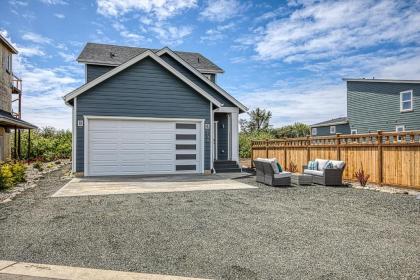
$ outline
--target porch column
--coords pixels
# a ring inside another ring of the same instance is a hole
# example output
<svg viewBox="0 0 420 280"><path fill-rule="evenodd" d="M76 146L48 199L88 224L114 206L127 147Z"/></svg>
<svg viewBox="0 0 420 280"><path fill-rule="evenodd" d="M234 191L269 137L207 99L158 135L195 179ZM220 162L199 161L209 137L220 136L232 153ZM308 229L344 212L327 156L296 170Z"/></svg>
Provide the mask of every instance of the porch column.
<svg viewBox="0 0 420 280"><path fill-rule="evenodd" d="M239 123L238 117L239 113L237 112L232 112L231 115L231 122L232 126L231 131L232 138L231 145L231 156L233 161L239 162L239 128L238 121Z"/></svg>

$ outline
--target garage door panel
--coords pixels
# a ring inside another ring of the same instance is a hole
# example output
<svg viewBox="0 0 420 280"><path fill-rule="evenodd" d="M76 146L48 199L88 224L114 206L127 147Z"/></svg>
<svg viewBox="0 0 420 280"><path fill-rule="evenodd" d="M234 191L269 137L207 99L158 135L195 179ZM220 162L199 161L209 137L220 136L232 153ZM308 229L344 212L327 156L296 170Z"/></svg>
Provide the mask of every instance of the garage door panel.
<svg viewBox="0 0 420 280"><path fill-rule="evenodd" d="M200 133L199 129L200 125L196 123L186 123L177 126L175 121L118 120L97 120L88 120L88 174L92 176L111 175L130 175L159 174L179 172L198 172L200 164L199 157ZM186 138L182 136L177 138L177 135L191 135ZM190 156L177 155L185 153Z"/></svg>

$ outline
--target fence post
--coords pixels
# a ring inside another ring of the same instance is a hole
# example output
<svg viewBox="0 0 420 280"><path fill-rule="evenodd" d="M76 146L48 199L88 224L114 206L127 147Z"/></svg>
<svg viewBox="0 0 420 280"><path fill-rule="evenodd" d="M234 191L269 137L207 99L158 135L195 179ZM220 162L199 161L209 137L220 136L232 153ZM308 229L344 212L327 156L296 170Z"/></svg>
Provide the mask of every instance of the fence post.
<svg viewBox="0 0 420 280"><path fill-rule="evenodd" d="M306 146L307 154L307 158L306 162L307 164L310 160L310 147L311 141L310 136L307 136ZM302 171L303 173L303 170Z"/></svg>
<svg viewBox="0 0 420 280"><path fill-rule="evenodd" d="M377 138L378 152L377 150L378 156L378 184L382 186L383 180L383 164L382 145L382 140L383 142L382 136L382 132L383 131L379 130L377 132Z"/></svg>
<svg viewBox="0 0 420 280"><path fill-rule="evenodd" d="M284 156L284 167L286 170L287 166L287 153L286 142L287 144L286 138L282 139L284 140L283 144L284 148L283 150L284 154L283 152Z"/></svg>
<svg viewBox="0 0 420 280"><path fill-rule="evenodd" d="M254 168L254 164L253 160L254 156L254 140L251 140L251 168Z"/></svg>
<svg viewBox="0 0 420 280"><path fill-rule="evenodd" d="M340 133L336 133L336 140L337 156L337 160L341 160L341 156L340 141L341 141L340 138Z"/></svg>
<svg viewBox="0 0 420 280"><path fill-rule="evenodd" d="M266 153L266 158L268 158L268 151L269 153L268 148L268 144L269 140L267 138L265 143Z"/></svg>

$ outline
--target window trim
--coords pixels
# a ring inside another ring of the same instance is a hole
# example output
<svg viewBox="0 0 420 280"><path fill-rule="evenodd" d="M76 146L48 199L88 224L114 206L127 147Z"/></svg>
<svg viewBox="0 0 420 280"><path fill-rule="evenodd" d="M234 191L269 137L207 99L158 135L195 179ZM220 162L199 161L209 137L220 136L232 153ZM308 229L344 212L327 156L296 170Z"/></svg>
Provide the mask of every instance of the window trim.
<svg viewBox="0 0 420 280"><path fill-rule="evenodd" d="M396 125L395 130L397 132L404 132L405 130L405 125ZM397 142L401 142L402 140L402 138L399 134L397 137ZM402 131L398 131L398 128L401 128L401 126L403 130Z"/></svg>
<svg viewBox="0 0 420 280"><path fill-rule="evenodd" d="M400 112L409 112L413 111L413 90L408 90L400 92ZM410 101L403 101L403 95L407 93L410 93ZM409 109L403 109L403 103L405 103L406 102L410 102L410 106L411 105Z"/></svg>
<svg viewBox="0 0 420 280"><path fill-rule="evenodd" d="M317 134L317 129L318 128L315 127L311 128L311 134L312 136L316 136Z"/></svg>
<svg viewBox="0 0 420 280"><path fill-rule="evenodd" d="M336 134L336 126L334 125L335 126L330 126L330 134Z"/></svg>
<svg viewBox="0 0 420 280"><path fill-rule="evenodd" d="M354 134L358 134L358 130L356 129L351 129L351 132L349 133Z"/></svg>

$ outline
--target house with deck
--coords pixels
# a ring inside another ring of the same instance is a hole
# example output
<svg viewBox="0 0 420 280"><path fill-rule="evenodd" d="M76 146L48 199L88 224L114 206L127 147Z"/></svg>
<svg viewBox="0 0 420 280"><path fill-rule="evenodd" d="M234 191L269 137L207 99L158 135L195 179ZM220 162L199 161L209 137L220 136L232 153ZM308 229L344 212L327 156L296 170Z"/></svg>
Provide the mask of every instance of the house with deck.
<svg viewBox="0 0 420 280"><path fill-rule="evenodd" d="M168 48L154 49L87 43L76 61L85 65L85 84L64 96L65 103L71 106L73 111L73 171L84 176L130 175L204 173L231 171L238 171L239 151L239 139L238 116L248 109L217 84L217 76L224 72L221 68L200 53L175 51Z"/></svg>
<svg viewBox="0 0 420 280"><path fill-rule="evenodd" d="M7 161L13 158L18 159L26 155L21 155L20 136L20 129L35 129L36 126L26 121L22 120L22 80L13 73L13 55L18 54L18 50L4 37L0 33L0 116L0 162ZM11 143L11 133L15 133L14 143ZM14 153L12 156L12 146Z"/></svg>
<svg viewBox="0 0 420 280"><path fill-rule="evenodd" d="M379 130L386 131L394 131L399 132L413 130L420 130L420 111L417 107L420 101L420 80L404 80L382 79L344 79L347 84L347 117L338 118L323 122L311 125L311 132L312 136L326 136L338 133L347 134L359 134L375 132Z"/></svg>

